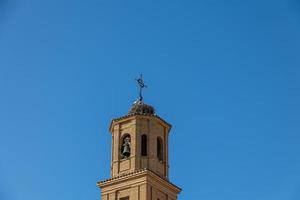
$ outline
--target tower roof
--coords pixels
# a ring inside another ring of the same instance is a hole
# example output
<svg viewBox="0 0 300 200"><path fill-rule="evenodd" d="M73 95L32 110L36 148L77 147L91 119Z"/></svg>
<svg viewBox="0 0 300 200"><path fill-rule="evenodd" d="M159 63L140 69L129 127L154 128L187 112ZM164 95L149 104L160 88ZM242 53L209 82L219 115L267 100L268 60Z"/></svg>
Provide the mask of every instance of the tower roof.
<svg viewBox="0 0 300 200"><path fill-rule="evenodd" d="M155 108L152 106L144 103L143 101L138 100L133 103L133 104L130 108L128 114L117 118L112 119L109 129L111 132L111 129L114 123L122 121L132 117L153 117L158 120L162 122L168 126L170 128L173 126L167 122L156 114L155 112Z"/></svg>

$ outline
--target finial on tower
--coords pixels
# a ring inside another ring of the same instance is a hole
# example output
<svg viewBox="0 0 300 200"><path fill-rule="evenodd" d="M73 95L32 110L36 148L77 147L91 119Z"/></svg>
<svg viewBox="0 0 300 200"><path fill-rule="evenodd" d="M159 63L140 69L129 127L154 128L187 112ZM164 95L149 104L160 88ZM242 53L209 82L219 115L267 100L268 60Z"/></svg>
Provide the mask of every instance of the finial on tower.
<svg viewBox="0 0 300 200"><path fill-rule="evenodd" d="M141 73L140 78L136 79L137 82L139 87L139 101L143 101L142 90L143 88L147 88L147 87L144 83L143 77Z"/></svg>

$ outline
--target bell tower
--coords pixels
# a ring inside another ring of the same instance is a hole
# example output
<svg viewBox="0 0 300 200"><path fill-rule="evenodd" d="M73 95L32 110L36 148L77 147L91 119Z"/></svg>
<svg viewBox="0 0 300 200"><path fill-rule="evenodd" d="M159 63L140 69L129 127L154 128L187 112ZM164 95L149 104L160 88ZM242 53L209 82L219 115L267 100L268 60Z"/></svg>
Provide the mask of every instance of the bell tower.
<svg viewBox="0 0 300 200"><path fill-rule="evenodd" d="M168 141L171 125L157 115L153 107L144 103L141 92L145 86L141 77L137 80L140 87L140 97L131 107L127 115L118 118L112 119L109 130L110 130L112 137L111 177L112 178L96 183L102 189L101 200L176 200L177 196L181 189L169 181L168 170Z"/></svg>

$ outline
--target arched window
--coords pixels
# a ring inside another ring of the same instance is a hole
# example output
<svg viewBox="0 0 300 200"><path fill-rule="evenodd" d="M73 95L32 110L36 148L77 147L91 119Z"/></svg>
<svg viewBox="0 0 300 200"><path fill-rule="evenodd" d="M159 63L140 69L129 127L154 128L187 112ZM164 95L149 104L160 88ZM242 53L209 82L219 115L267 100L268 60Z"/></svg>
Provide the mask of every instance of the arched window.
<svg viewBox="0 0 300 200"><path fill-rule="evenodd" d="M127 134L123 136L122 139L122 143L120 149L120 154L121 158L126 158L130 157L131 151L131 139L129 134Z"/></svg>
<svg viewBox="0 0 300 200"><path fill-rule="evenodd" d="M162 161L163 159L163 143L161 138L159 136L157 139L157 157L159 161Z"/></svg>
<svg viewBox="0 0 300 200"><path fill-rule="evenodd" d="M143 156L147 156L147 135L144 134L143 136L142 134L141 141L142 139L141 144L141 155Z"/></svg>

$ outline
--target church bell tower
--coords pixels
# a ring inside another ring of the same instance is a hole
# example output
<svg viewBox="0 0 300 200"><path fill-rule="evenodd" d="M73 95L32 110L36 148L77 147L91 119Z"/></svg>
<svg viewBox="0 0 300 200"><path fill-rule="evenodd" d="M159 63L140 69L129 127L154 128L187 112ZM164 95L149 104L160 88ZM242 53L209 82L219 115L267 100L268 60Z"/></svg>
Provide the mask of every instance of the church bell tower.
<svg viewBox="0 0 300 200"><path fill-rule="evenodd" d="M118 118L112 119L109 130L110 130L112 137L111 177L112 178L96 183L102 189L101 200L176 200L181 189L169 181L168 146L168 141L171 125L157 115L153 107L144 103L141 91L145 86L141 77L137 80L140 87L140 97L131 107L127 115Z"/></svg>

